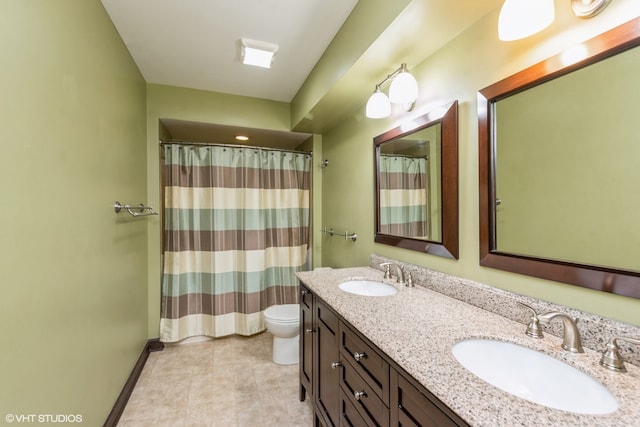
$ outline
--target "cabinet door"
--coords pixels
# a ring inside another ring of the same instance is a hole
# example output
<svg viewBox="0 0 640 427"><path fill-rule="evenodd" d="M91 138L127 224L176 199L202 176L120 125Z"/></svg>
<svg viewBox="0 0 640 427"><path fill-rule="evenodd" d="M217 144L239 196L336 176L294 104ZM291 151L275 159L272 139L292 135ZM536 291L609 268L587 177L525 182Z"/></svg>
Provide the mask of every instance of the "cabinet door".
<svg viewBox="0 0 640 427"><path fill-rule="evenodd" d="M468 424L454 413L426 390L418 388L401 375L395 369L391 369L390 375L391 397L391 403L390 407L391 417L391 425L404 427L417 426L449 427L458 426L468 426Z"/></svg>
<svg viewBox="0 0 640 427"><path fill-rule="evenodd" d="M311 399L313 396L313 372L312 368L313 364L314 339L313 338L315 328L312 317L313 311L313 303L314 295L305 287L300 285L300 327L299 342L300 348L299 354L300 390L300 401L304 401L308 392Z"/></svg>
<svg viewBox="0 0 640 427"><path fill-rule="evenodd" d="M315 395L318 411L324 420L326 427L339 425L340 405L339 385L340 371L335 363L339 363L339 345L338 341L339 327L338 317L322 302L316 299L314 308L316 329L315 335L316 339L317 359L315 368Z"/></svg>

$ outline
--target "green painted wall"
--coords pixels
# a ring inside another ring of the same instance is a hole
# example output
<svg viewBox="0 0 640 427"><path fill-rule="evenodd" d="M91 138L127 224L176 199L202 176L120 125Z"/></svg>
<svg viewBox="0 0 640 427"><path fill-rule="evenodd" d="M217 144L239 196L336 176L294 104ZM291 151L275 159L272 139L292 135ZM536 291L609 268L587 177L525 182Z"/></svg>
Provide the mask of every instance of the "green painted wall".
<svg viewBox="0 0 640 427"><path fill-rule="evenodd" d="M159 146L160 132L159 119L164 118L236 126L245 126L254 128L284 131L290 131L290 108L288 103L204 91L159 85L147 85L147 199L151 205L161 207L161 196L159 168L160 156ZM147 221L148 229L148 337L159 337L161 262L161 222L158 216Z"/></svg>
<svg viewBox="0 0 640 427"><path fill-rule="evenodd" d="M99 0L5 0L0 3L0 51L3 59L0 68L0 116L2 120L0 243L0 319L3 326L0 356L0 412L4 421L6 414L81 414L84 425L94 426L103 424L147 340L147 261L147 222L114 214L113 203L118 200L124 203L146 202L145 83Z"/></svg>
<svg viewBox="0 0 640 427"><path fill-rule="evenodd" d="M421 86L421 95L414 110L409 113L396 112L387 120L364 119L364 108L323 136L323 157L329 159L331 165L323 171L323 196L322 205L323 225L339 230L348 229L359 234L355 243L324 236L322 260L324 266L344 267L368 264L370 253L376 253L508 290L635 324L640 326L640 300L597 292L582 288L479 267L477 91L497 81L640 14L640 6L632 0L615 1L599 16L590 20L581 20L571 15L570 7L558 1L556 5L556 20L551 27L534 37L511 43L500 42L496 36L498 9L486 16L443 48L411 70ZM460 259L455 261L373 243L373 137L413 117L454 100L460 101L459 122L459 153Z"/></svg>

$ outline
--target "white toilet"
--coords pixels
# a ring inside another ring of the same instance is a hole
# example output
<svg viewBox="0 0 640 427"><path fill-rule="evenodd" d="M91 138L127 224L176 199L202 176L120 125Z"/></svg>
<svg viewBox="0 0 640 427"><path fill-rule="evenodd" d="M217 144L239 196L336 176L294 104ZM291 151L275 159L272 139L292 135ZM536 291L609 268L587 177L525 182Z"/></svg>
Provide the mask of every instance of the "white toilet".
<svg viewBox="0 0 640 427"><path fill-rule="evenodd" d="M265 325L268 331L274 336L273 343L273 354L272 359L274 363L282 365L289 365L299 363L299 304L285 304L283 305L274 305L267 308L264 312Z"/></svg>

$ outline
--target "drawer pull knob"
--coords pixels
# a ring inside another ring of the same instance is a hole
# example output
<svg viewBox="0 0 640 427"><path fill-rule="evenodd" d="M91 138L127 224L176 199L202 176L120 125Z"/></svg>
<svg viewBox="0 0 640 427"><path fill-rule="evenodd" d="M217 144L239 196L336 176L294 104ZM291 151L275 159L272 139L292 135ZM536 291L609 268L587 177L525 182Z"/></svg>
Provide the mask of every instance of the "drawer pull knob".
<svg viewBox="0 0 640 427"><path fill-rule="evenodd" d="M354 397L357 401L361 400L362 397L366 397L366 392L364 391L357 391L355 392L354 393Z"/></svg>
<svg viewBox="0 0 640 427"><path fill-rule="evenodd" d="M339 361L335 362L332 362L331 364L331 368L334 369L335 369L342 366L342 363Z"/></svg>
<svg viewBox="0 0 640 427"><path fill-rule="evenodd" d="M305 333L311 333L315 332L315 329L313 328L309 329L307 329L306 328Z"/></svg>
<svg viewBox="0 0 640 427"><path fill-rule="evenodd" d="M355 352L353 356L356 361L359 361L367 357L365 353L363 353Z"/></svg>

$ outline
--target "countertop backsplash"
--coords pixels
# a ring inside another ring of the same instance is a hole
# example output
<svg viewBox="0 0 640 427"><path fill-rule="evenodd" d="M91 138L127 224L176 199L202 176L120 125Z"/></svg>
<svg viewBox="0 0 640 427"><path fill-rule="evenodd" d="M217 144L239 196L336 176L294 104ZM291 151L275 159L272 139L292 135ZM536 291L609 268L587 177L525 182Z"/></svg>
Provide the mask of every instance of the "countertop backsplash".
<svg viewBox="0 0 640 427"><path fill-rule="evenodd" d="M386 262L392 262L402 267L403 271L411 273L414 284L448 296L523 324L523 334L530 317L530 312L516 302L523 303L533 308L540 314L551 311L560 311L578 319L577 325L581 335L583 346L596 351L601 352L605 350L607 342L614 336L626 336L640 339L640 327L606 318L590 313L517 294L472 281L397 260L372 254L370 261L370 267L383 271L379 264ZM625 361L640 367L640 349L636 346L623 342L618 343ZM544 332L559 337L563 335L562 322L556 321L542 327Z"/></svg>

